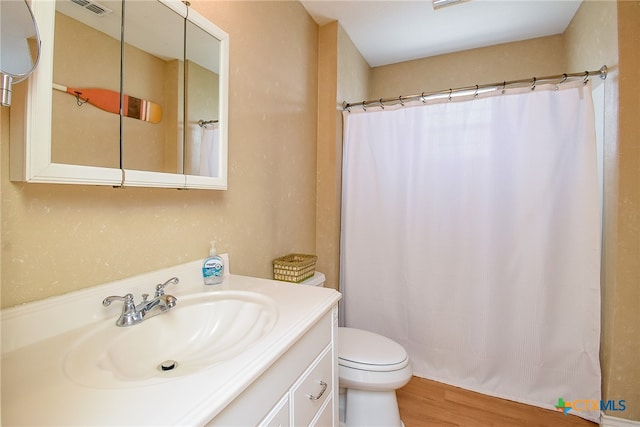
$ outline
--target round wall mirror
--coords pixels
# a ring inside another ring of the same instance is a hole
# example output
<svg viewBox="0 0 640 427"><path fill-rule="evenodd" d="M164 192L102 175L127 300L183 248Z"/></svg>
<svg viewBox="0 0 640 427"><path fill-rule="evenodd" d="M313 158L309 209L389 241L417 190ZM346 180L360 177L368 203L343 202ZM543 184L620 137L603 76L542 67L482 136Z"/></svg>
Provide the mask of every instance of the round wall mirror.
<svg viewBox="0 0 640 427"><path fill-rule="evenodd" d="M36 22L29 6L25 1L0 1L0 67L1 79L0 84L1 106L11 106L11 85L27 78L34 70L38 63L40 48L40 40Z"/></svg>

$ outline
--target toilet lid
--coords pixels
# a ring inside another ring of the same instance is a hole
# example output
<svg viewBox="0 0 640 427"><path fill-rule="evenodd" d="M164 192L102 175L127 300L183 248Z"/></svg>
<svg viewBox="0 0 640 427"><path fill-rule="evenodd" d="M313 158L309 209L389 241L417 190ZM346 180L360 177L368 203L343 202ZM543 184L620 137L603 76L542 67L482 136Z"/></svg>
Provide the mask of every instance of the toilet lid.
<svg viewBox="0 0 640 427"><path fill-rule="evenodd" d="M389 371L401 369L409 363L407 352L401 345L390 339L381 335L366 331L354 328L340 327L338 330L338 353L339 365L358 369L376 371Z"/></svg>

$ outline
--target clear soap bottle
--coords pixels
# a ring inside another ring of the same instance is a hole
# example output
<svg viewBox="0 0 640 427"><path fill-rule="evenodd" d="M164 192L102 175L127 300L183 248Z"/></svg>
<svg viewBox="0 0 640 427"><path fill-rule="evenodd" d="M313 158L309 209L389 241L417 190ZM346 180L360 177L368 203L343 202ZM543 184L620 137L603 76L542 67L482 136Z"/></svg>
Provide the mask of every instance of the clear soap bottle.
<svg viewBox="0 0 640 427"><path fill-rule="evenodd" d="M210 256L206 258L202 269L204 284L207 285L213 285L222 283L223 279L224 269L224 263L223 259L219 256L217 254L215 246L215 241L210 241L211 246L209 254Z"/></svg>

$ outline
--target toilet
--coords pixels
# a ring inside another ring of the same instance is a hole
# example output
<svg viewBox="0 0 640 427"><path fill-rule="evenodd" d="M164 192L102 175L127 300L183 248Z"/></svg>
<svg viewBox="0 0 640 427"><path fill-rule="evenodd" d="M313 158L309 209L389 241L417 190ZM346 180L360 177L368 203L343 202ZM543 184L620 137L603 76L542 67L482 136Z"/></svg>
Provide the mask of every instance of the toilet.
<svg viewBox="0 0 640 427"><path fill-rule="evenodd" d="M379 334L355 328L338 327L338 370L340 393L340 425L347 427L371 427L375 426L396 427L403 426L399 413L395 390L407 384L412 376L411 364L406 350L398 343ZM317 271L314 276L301 284L316 286L324 286L325 276Z"/></svg>

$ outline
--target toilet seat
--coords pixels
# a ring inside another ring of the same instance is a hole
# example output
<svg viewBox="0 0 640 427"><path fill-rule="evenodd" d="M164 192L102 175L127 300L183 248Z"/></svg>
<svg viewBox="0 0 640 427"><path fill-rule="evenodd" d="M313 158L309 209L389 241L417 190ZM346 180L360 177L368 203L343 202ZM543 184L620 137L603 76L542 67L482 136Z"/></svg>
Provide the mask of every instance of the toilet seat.
<svg viewBox="0 0 640 427"><path fill-rule="evenodd" d="M338 364L341 366L354 369L376 372L385 372L401 370L409 364L409 359L406 350L400 345L394 341L386 337L370 332L358 329L343 327L339 327L338 332Z"/></svg>

